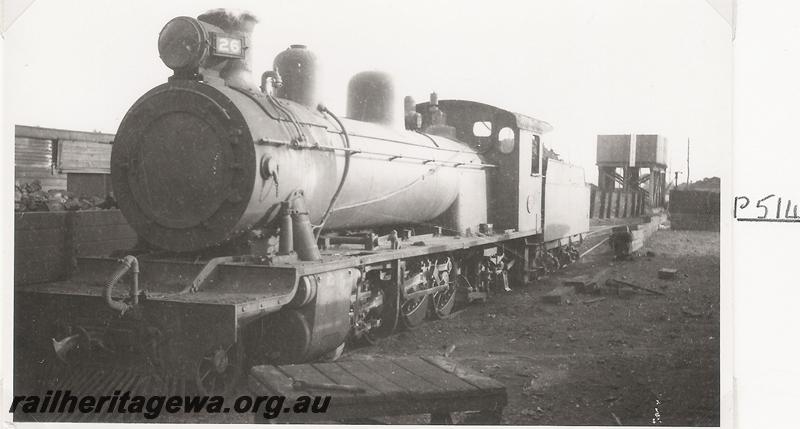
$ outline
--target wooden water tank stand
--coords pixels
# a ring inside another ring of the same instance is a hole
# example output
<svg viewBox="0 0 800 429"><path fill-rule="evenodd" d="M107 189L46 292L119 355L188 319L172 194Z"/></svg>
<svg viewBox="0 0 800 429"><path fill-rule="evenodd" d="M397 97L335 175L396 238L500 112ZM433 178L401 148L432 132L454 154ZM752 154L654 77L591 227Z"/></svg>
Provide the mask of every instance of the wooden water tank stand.
<svg viewBox="0 0 800 429"><path fill-rule="evenodd" d="M331 396L330 404L325 414L283 412L274 420L264 418L262 409L255 413L255 423L332 421L345 422L359 422L380 417L406 415L429 414L433 424L452 424L451 413L458 411L475 411L476 423L487 424L499 424L503 409L508 400L505 386L462 365L439 356L429 357L366 357L329 363L320 363L277 366L265 365L252 367L247 385L253 395L285 396L284 410L291 407L294 399L300 396ZM362 393L353 393L336 390L297 390L291 385L295 381L316 384L333 384L353 386L363 389Z"/></svg>

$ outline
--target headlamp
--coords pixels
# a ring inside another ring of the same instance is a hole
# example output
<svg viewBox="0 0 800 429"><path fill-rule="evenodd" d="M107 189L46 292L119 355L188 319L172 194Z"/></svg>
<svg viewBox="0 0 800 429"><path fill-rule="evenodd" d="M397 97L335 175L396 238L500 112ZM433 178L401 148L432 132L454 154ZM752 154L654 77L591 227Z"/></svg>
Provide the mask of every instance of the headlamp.
<svg viewBox="0 0 800 429"><path fill-rule="evenodd" d="M166 66L175 71L197 69L204 59L208 55L209 39L208 33L201 23L192 17L176 17L168 22L160 32L158 42L158 48L160 57Z"/></svg>

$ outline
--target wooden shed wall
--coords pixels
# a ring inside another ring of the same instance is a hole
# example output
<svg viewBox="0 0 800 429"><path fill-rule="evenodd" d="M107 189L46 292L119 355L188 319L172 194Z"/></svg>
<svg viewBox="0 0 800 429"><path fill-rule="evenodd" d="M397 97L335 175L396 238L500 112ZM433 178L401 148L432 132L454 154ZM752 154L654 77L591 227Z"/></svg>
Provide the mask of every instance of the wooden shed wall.
<svg viewBox="0 0 800 429"><path fill-rule="evenodd" d="M111 146L114 138L113 134L76 131L16 125L15 130L15 179L20 182L31 182L38 179L44 190L55 189L67 189L67 173L94 174L109 174Z"/></svg>
<svg viewBox="0 0 800 429"><path fill-rule="evenodd" d="M111 144L107 143L90 142L69 140L59 140L58 149L58 168L61 173L97 173L110 174Z"/></svg>
<svg viewBox="0 0 800 429"><path fill-rule="evenodd" d="M60 173L56 170L53 161L53 151L54 141L47 139L43 139L20 137L15 137L15 177L17 181L25 183L39 180L42 186L45 190L52 189L66 189L67 182L67 178L66 174Z"/></svg>

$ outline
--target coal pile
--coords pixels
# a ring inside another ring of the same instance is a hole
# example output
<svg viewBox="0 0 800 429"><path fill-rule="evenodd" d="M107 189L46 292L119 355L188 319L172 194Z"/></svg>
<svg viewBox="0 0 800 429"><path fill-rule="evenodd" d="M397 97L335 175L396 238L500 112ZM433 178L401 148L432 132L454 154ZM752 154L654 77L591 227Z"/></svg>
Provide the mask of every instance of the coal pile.
<svg viewBox="0 0 800 429"><path fill-rule="evenodd" d="M63 211L96 210L118 208L113 195L107 195L103 197L97 196L87 196L83 195L79 196L66 190L58 189L43 190L39 181L35 180L27 183L17 183L15 186L15 212L34 212L49 211L54 212Z"/></svg>

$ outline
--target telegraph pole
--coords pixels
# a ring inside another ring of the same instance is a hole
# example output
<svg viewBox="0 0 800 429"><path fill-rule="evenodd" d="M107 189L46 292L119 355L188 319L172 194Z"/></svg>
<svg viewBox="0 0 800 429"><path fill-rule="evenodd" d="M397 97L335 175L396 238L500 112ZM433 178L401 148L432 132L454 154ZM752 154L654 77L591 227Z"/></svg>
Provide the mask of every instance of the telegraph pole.
<svg viewBox="0 0 800 429"><path fill-rule="evenodd" d="M687 190L689 190L690 184L690 138L687 138L687 168L686 176L687 174Z"/></svg>

